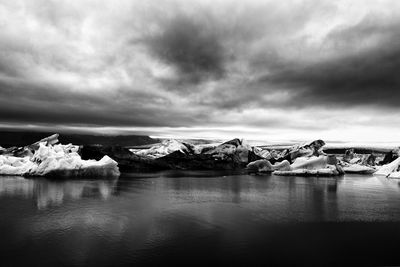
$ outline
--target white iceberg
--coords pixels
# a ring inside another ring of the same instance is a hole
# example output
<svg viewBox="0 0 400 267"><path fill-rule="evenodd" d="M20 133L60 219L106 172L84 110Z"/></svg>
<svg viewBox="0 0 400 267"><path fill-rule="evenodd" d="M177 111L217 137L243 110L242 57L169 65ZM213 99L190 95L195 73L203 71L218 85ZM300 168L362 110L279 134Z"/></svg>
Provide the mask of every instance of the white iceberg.
<svg viewBox="0 0 400 267"><path fill-rule="evenodd" d="M211 157L215 158L215 160L229 160L240 164L249 162L249 152L252 151L252 147L241 140L235 139L228 141L219 145L215 144L198 144L196 145L171 139L172 140L165 140L158 144L156 144L151 147L147 149L130 149L130 152L138 156L145 157L152 159L157 159L165 156L175 152L180 152L183 154L192 156L197 155L204 155L204 158Z"/></svg>
<svg viewBox="0 0 400 267"><path fill-rule="evenodd" d="M252 151L252 147L243 140L240 140L236 138L216 146L216 147L205 152L203 153L213 155L213 157L221 159L225 159L229 157L236 156L238 160L242 163L248 163L249 152Z"/></svg>
<svg viewBox="0 0 400 267"><path fill-rule="evenodd" d="M397 178L399 177L396 177L400 175L396 174L398 171L400 163L400 157L389 163L380 167L374 174L376 175L380 175L385 176L391 178Z"/></svg>
<svg viewBox="0 0 400 267"><path fill-rule="evenodd" d="M56 144L58 141L58 135L54 135L50 140L44 139L36 143L26 147L22 150L31 150L31 153L25 153L27 156L4 155L0 155L0 175L42 176L70 177L74 176L117 176L120 174L117 162L105 155L100 161L92 160L82 160L78 152L79 147L71 144L66 145Z"/></svg>
<svg viewBox="0 0 400 267"><path fill-rule="evenodd" d="M340 174L337 170L335 166L329 165L326 166L326 167L318 169L297 169L289 171L277 171L273 172L274 175L285 176L336 176Z"/></svg>
<svg viewBox="0 0 400 267"><path fill-rule="evenodd" d="M290 165L292 170L301 169L313 170L325 168L327 165L327 157L321 156L319 157L313 156L309 157L302 157L296 158L294 162Z"/></svg>
<svg viewBox="0 0 400 267"><path fill-rule="evenodd" d="M134 149L130 149L131 152L139 156L146 156L155 159L155 158L159 158L167 155L176 151L179 151L183 153L195 152L196 150L194 146L190 144L183 143L173 139L169 140L165 140L160 143L155 145L148 149L139 149L141 150Z"/></svg>
<svg viewBox="0 0 400 267"><path fill-rule="evenodd" d="M400 171L396 171L398 172L393 172L390 174L389 174L388 178L399 179L400 179Z"/></svg>
<svg viewBox="0 0 400 267"><path fill-rule="evenodd" d="M346 166L343 166L343 169L345 173L362 174L371 174L375 172L377 170L373 167L359 164L350 164Z"/></svg>
<svg viewBox="0 0 400 267"><path fill-rule="evenodd" d="M253 150L254 154L262 158L266 159L270 156L270 152L269 150L258 147L253 147Z"/></svg>
<svg viewBox="0 0 400 267"><path fill-rule="evenodd" d="M297 158L290 166L290 170L277 170L272 173L278 175L282 175L287 176L285 175L310 176L335 176L343 174L343 170L336 164L336 158L328 156L313 156L309 157L301 157Z"/></svg>
<svg viewBox="0 0 400 267"><path fill-rule="evenodd" d="M290 164L287 160L273 164L271 164L268 160L264 159L260 159L262 160L257 160L249 163L246 167L248 171L263 172L282 171L280 170L286 171L291 171Z"/></svg>

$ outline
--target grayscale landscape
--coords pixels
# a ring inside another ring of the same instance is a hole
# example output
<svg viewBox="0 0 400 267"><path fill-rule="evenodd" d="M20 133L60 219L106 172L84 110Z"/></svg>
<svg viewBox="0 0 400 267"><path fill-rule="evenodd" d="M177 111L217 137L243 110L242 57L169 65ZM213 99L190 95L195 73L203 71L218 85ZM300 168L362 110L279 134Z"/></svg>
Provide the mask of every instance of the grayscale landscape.
<svg viewBox="0 0 400 267"><path fill-rule="evenodd" d="M397 253L400 242L400 91L400 0L346 0L323 1L313 0L150 0L146 1L130 0L0 0L0 266L362 266L399 266Z"/></svg>

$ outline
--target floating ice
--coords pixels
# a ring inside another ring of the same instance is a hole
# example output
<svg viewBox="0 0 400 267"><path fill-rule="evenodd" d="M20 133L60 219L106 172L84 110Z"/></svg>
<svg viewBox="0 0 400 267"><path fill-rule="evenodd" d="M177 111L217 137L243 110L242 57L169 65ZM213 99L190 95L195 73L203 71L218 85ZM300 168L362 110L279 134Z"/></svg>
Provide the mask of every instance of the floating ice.
<svg viewBox="0 0 400 267"><path fill-rule="evenodd" d="M183 153L188 153L195 150L193 145L180 142L176 140L170 139L172 140L165 140L160 143L155 145L148 149L144 149L138 150L134 149L130 149L131 152L139 156L146 156L152 158L159 158L167 155L176 151L180 151Z"/></svg>
<svg viewBox="0 0 400 267"><path fill-rule="evenodd" d="M336 176L340 174L337 170L336 167L331 165L327 165L325 168L315 169L316 170L308 169L299 169L288 171L275 171L274 173L275 175L284 176Z"/></svg>
<svg viewBox="0 0 400 267"><path fill-rule="evenodd" d="M352 165L344 166L343 169L345 173L362 174L371 174L375 172L376 170L374 167L362 165L360 164L350 164Z"/></svg>
<svg viewBox="0 0 400 267"><path fill-rule="evenodd" d="M220 145L211 144L207 144L195 145L178 141L173 139L165 140L160 143L153 146L147 149L129 149L134 154L140 156L145 156L154 159L162 157L177 151L183 152L181 153L186 154L210 154L222 158L230 155L237 154L242 161L247 162L248 158L248 153L250 146L237 139L232 140L224 143Z"/></svg>
<svg viewBox="0 0 400 267"><path fill-rule="evenodd" d="M287 175L310 176L335 176L343 174L343 170L336 164L336 158L328 156L313 156L309 157L301 157L297 158L290 166L290 170L278 170L273 173L276 175Z"/></svg>
<svg viewBox="0 0 400 267"><path fill-rule="evenodd" d="M400 163L400 157L390 163L382 166L373 174L377 175L381 175L392 178L397 178L398 174L396 174L394 173L399 171L398 170Z"/></svg>
<svg viewBox="0 0 400 267"><path fill-rule="evenodd" d="M389 174L388 178L399 179L400 179L400 171L396 171L398 172L393 172L390 174Z"/></svg>
<svg viewBox="0 0 400 267"><path fill-rule="evenodd" d="M327 157L322 156L318 157L313 156L311 157L302 157L296 158L296 160L291 165L291 169L293 170L300 169L315 170L325 168L327 165Z"/></svg>
<svg viewBox="0 0 400 267"><path fill-rule="evenodd" d="M82 160L78 152L79 147L71 144L66 145L54 144L58 142L57 135L48 139L44 139L36 143L18 150L19 151L24 151L25 156L16 156L17 152L0 155L0 175L12 175L35 176L61 176L65 177L76 176L119 176L118 164L106 155L100 161L92 160Z"/></svg>
<svg viewBox="0 0 400 267"><path fill-rule="evenodd" d="M270 172L274 171L283 170L287 171L290 170L290 163L286 160L272 164L267 160L265 159L260 159L262 160L257 160L249 163L246 167L248 171L263 172Z"/></svg>

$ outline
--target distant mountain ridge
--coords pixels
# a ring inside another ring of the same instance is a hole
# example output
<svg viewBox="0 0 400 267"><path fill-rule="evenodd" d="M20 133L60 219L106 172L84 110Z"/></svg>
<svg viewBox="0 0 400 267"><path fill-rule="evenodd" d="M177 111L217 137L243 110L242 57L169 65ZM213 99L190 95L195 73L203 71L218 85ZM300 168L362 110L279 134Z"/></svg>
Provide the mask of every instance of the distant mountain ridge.
<svg viewBox="0 0 400 267"><path fill-rule="evenodd" d="M84 134L60 133L59 141L63 144L71 143L77 145L93 145L116 146L134 146L151 144L159 142L159 140L148 137L150 136L134 135L118 135L112 136L106 135ZM44 132L22 131L0 131L0 146L4 147L19 146L23 146L31 144L45 137L52 135L57 132Z"/></svg>

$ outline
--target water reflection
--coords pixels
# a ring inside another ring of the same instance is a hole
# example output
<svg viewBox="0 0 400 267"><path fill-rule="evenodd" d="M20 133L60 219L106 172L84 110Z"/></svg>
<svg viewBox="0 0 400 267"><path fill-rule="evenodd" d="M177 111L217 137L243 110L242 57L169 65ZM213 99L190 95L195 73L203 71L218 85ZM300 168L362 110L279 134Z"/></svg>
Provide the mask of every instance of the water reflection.
<svg viewBox="0 0 400 267"><path fill-rule="evenodd" d="M377 248L370 244L382 244L390 237L396 237L396 250L400 241L400 189L397 182L382 177L349 175L337 178L284 177L271 175L250 176L242 173L187 172L126 173L117 180L67 180L27 179L15 177L0 177L0 249L12 265L25 265L28 261L36 266L49 266L60 265L60 258L65 266L159 265L179 261L184 264L203 259L202 266L211 263L246 263L240 265L256 265L257 260L265 261L266 250L269 258L278 262L283 259L294 259L306 256L311 259L310 265L318 265L326 259L337 260L337 252L351 254L354 247L363 247L355 257L357 261L365 255L371 255ZM363 224L353 225L355 221ZM386 255L383 248L380 253ZM369 226L362 226L369 221ZM289 261L287 265L296 264Z"/></svg>
<svg viewBox="0 0 400 267"><path fill-rule="evenodd" d="M98 198L106 200L114 193L117 181L117 179L95 180L50 180L42 178L36 178L28 179L21 177L0 177L0 197L5 196L30 198L34 199L36 207L40 210L45 209L51 206L58 206L69 200L78 200L86 197L91 198Z"/></svg>

